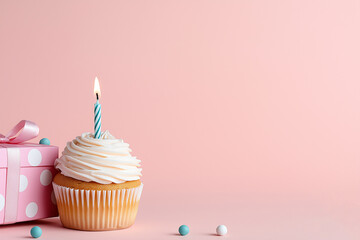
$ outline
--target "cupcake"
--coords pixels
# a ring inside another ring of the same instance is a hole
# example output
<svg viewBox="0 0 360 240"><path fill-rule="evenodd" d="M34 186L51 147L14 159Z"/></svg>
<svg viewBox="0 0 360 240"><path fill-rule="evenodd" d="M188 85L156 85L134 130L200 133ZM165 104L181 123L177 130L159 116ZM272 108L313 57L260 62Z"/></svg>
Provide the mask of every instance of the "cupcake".
<svg viewBox="0 0 360 240"><path fill-rule="evenodd" d="M61 222L65 227L74 229L96 231L121 229L130 227L134 222L137 214L139 202L143 186L140 178L141 174L140 161L135 157L131 156L130 151L129 144L125 143L120 139L116 139L107 131L102 133L100 139L95 139L93 133L84 133L68 143L63 152L61 157L55 161L55 168L61 171L53 178L53 185L59 213Z"/></svg>

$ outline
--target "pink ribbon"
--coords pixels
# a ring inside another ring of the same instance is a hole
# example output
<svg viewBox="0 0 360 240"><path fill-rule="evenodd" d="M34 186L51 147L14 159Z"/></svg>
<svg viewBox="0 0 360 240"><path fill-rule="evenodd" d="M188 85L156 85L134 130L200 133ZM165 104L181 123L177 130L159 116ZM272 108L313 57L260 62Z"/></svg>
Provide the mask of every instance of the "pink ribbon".
<svg viewBox="0 0 360 240"><path fill-rule="evenodd" d="M7 147L7 169L6 192L4 222L6 224L13 223L17 221L19 189L20 179L20 152L19 148L5 145L10 144L14 144L21 143L34 138L38 136L39 131L39 127L34 123L26 120L21 120L15 127L11 129L7 135L0 134L0 147Z"/></svg>
<svg viewBox="0 0 360 240"><path fill-rule="evenodd" d="M8 134L4 136L4 135L0 134L0 143L21 143L37 137L39 133L39 127L34 123L30 121L26 120L22 120L14 127L10 130Z"/></svg>

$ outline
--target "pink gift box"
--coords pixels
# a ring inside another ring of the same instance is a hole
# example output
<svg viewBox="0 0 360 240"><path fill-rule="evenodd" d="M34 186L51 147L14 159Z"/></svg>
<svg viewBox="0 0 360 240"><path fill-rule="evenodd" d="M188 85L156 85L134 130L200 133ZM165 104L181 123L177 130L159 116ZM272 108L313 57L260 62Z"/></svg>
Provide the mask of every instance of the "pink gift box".
<svg viewBox="0 0 360 240"><path fill-rule="evenodd" d="M54 162L58 155L58 147L54 146L26 143L12 144L0 144L0 224L7 224L44 218L58 216L56 202L52 186L52 181L53 177L56 173L54 166Z"/></svg>

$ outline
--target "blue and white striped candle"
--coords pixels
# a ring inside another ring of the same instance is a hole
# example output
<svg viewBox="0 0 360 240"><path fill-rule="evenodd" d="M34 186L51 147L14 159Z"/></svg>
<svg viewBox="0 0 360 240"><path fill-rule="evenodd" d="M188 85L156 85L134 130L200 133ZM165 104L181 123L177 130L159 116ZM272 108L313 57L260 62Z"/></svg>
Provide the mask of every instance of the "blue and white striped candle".
<svg viewBox="0 0 360 240"><path fill-rule="evenodd" d="M99 103L100 93L100 88L98 78L97 80L97 76L95 79L94 88L94 92L96 96L97 100L95 104L94 105L94 138L99 139L100 139L101 135L101 104Z"/></svg>

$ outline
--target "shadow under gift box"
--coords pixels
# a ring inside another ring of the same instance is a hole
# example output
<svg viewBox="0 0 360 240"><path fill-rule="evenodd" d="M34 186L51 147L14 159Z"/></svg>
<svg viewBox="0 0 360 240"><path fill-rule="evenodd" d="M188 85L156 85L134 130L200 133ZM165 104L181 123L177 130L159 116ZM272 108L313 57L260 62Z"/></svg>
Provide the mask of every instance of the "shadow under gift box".
<svg viewBox="0 0 360 240"><path fill-rule="evenodd" d="M0 143L0 224L9 224L17 222L27 221L57 216L58 215L54 193L52 186L52 180L56 173L54 166L54 162L58 156L58 147L54 146L28 143L12 144L4 144Z"/></svg>

